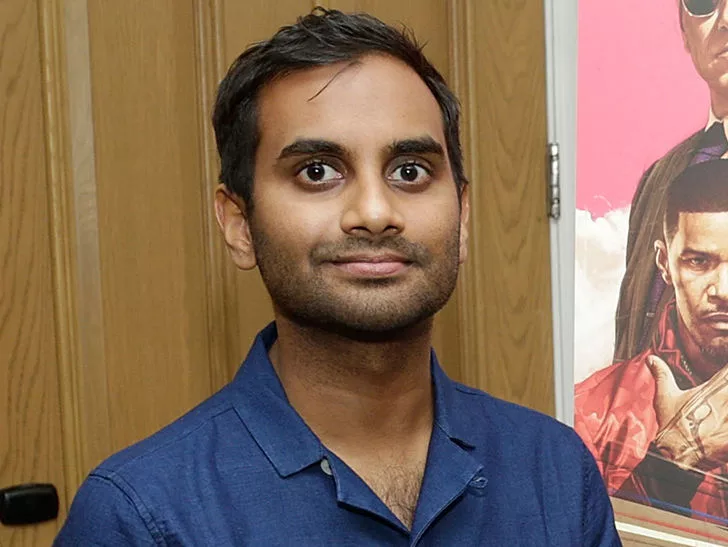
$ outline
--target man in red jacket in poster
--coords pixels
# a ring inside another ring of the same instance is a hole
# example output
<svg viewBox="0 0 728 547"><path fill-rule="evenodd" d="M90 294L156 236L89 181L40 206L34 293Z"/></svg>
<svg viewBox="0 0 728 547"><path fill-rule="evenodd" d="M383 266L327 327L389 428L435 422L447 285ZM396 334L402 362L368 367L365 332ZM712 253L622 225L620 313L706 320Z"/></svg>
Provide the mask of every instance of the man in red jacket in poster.
<svg viewBox="0 0 728 547"><path fill-rule="evenodd" d="M674 296L657 319L659 326L648 348L628 361L620 362L597 372L575 387L575 428L594 454L611 495L678 512L688 513L695 518L728 524L728 205L728 160L715 160L690 166L673 181L667 191L662 238L654 242L655 261L665 283L674 289Z"/></svg>

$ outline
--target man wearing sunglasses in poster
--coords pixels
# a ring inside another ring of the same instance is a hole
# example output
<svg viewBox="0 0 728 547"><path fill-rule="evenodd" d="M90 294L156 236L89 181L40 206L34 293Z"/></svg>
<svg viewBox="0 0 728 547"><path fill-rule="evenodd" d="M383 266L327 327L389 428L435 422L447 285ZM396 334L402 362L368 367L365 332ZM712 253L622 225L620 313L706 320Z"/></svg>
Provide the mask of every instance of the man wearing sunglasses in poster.
<svg viewBox="0 0 728 547"><path fill-rule="evenodd" d="M651 257L664 281L674 295L662 311L650 347L631 359L600 370L575 387L575 428L594 454L611 495L724 525L728 524L728 338L728 160L719 159L691 165L673 181L667 190L660 237L654 241Z"/></svg>
<svg viewBox="0 0 728 547"><path fill-rule="evenodd" d="M646 171L639 183L631 204L626 255L626 270L622 281L616 315L615 330L614 361L626 360L646 349L658 326L657 319L672 296L672 290L664 283L652 257L652 244L661 235L661 219L664 213L665 193L672 179L690 165L724 156L728 148L724 123L728 117L728 0L677 0L681 30L685 47L691 57L696 70L709 87L711 103L708 124L700 130L675 147Z"/></svg>

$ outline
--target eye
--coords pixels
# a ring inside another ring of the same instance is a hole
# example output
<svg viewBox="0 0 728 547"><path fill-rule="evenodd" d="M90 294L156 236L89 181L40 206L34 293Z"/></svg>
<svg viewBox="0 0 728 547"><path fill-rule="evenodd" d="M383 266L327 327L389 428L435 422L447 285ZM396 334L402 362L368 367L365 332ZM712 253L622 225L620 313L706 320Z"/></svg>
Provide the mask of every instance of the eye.
<svg viewBox="0 0 728 547"><path fill-rule="evenodd" d="M295 177L305 184L322 184L336 180L339 180L344 178L342 174L330 165L321 161L313 161L303 166L297 173Z"/></svg>
<svg viewBox="0 0 728 547"><path fill-rule="evenodd" d="M706 269L709 265L709 259L705 257L694 256L686 258L686 261L689 267L695 270L701 270Z"/></svg>
<svg viewBox="0 0 728 547"><path fill-rule="evenodd" d="M398 182L404 182L410 184L427 182L431 176L430 170L419 164L414 162L407 162L395 168L390 176L391 180Z"/></svg>

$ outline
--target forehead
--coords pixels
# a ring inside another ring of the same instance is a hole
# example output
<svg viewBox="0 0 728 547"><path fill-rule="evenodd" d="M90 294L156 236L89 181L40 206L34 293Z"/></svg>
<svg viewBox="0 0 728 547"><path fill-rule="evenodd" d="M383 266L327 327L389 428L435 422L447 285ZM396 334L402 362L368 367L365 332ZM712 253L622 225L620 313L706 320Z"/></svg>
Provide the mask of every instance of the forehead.
<svg viewBox="0 0 728 547"><path fill-rule="evenodd" d="M696 250L708 252L719 252L728 255L728 212L693 213L679 213L678 228L673 243L679 247L683 248L687 247Z"/></svg>
<svg viewBox="0 0 728 547"><path fill-rule="evenodd" d="M383 55L370 55L353 62L339 63L298 71L274 81L262 90L259 103L259 126L261 133L261 144L281 148L297 138L322 138L336 141L344 145L357 146L363 144L388 144L397 139L427 135L444 145L444 135L441 111L435 98L423 80L403 62Z"/></svg>

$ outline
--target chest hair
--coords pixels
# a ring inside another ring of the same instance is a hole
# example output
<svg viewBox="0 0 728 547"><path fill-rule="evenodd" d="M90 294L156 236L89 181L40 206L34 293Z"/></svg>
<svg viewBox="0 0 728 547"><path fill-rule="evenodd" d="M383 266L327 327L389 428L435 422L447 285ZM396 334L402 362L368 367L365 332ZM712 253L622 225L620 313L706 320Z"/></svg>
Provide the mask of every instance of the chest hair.
<svg viewBox="0 0 728 547"><path fill-rule="evenodd" d="M383 466L365 473L362 478L373 491L394 514L407 528L411 529L421 487L424 470L424 462L418 462L414 464L399 464Z"/></svg>

